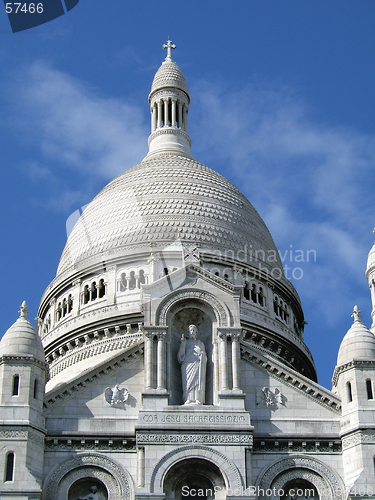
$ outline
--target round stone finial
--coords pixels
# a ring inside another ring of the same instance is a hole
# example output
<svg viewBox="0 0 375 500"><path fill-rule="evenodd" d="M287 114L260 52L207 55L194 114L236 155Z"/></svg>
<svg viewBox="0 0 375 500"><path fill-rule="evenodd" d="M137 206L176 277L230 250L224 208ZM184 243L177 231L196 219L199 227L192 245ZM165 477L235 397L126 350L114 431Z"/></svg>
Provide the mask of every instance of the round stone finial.
<svg viewBox="0 0 375 500"><path fill-rule="evenodd" d="M18 311L20 315L20 318L28 320L27 316L28 312L29 312L27 306L26 301L23 301L20 307L20 310Z"/></svg>

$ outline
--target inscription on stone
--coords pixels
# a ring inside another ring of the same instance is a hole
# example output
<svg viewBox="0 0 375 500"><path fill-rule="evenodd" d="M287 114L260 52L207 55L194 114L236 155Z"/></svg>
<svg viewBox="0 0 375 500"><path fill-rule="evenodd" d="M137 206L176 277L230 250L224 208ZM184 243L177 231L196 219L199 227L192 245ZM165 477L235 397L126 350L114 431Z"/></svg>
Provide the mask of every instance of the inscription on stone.
<svg viewBox="0 0 375 500"><path fill-rule="evenodd" d="M230 425L238 423L246 423L245 416L239 415L228 415L230 414L222 415L209 415L188 413L170 414L147 413L140 416L142 417L139 419L145 423L182 423L222 424L226 424Z"/></svg>

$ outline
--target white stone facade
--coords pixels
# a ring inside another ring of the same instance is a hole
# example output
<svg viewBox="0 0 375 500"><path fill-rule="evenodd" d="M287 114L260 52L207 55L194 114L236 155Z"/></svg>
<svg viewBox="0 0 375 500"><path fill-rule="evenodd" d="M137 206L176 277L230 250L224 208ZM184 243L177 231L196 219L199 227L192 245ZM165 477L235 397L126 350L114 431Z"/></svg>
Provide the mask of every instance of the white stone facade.
<svg viewBox="0 0 375 500"><path fill-rule="evenodd" d="M342 499L355 495L375 497L374 457L375 453L375 336L360 321L359 311L355 308L353 325L342 342L333 379L333 392L318 385L313 358L303 340L304 317L298 294L283 273L281 261L269 231L251 203L223 177L195 160L191 153L188 126L190 96L183 74L172 58L173 43L166 42L167 57L155 76L150 93L151 129L148 154L144 160L115 179L89 204L71 233L63 251L56 276L42 296L35 331L27 319L25 303L21 308L21 316L0 341L0 403L1 421L0 490L2 499L78 500L83 499L120 500L204 498L260 497ZM207 358L203 383L196 374L196 383L204 384L204 404L183 404L181 363L177 358L184 333L194 323ZM371 251L367 271L371 288L375 272Z"/></svg>

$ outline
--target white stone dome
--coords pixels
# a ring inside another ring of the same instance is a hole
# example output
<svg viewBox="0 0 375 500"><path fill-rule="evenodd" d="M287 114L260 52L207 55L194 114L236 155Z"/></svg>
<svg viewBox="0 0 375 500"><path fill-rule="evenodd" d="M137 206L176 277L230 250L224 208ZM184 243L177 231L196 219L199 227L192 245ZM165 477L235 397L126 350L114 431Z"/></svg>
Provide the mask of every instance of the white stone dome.
<svg viewBox="0 0 375 500"><path fill-rule="evenodd" d="M170 87L179 89L185 92L189 97L187 84L183 74L181 70L177 64L172 60L166 59L159 68L155 75L152 83L150 95L159 89L168 88Z"/></svg>
<svg viewBox="0 0 375 500"><path fill-rule="evenodd" d="M274 268L278 270L278 276L283 278L281 261L272 238L265 224L253 206L238 189L218 173L192 159L172 154L159 154L126 171L107 185L86 208L70 234L59 263L57 274L84 267L119 256L161 250L175 241L200 244L200 251L222 252L222 255L228 255L231 249L241 260L246 250L253 266L258 267L260 263L271 272ZM248 254L257 252L258 260Z"/></svg>
<svg viewBox="0 0 375 500"><path fill-rule="evenodd" d="M375 360L375 335L360 321L358 308L354 311L353 315L355 319L351 327L346 334L343 339L339 349L337 361L337 366L343 365L353 360Z"/></svg>
<svg viewBox="0 0 375 500"><path fill-rule="evenodd" d="M45 362L45 358L44 351L41 340L37 333L29 321L26 316L26 303L24 302L21 307L21 315L17 320L7 331L2 338L0 344L0 356L34 356L37 360Z"/></svg>

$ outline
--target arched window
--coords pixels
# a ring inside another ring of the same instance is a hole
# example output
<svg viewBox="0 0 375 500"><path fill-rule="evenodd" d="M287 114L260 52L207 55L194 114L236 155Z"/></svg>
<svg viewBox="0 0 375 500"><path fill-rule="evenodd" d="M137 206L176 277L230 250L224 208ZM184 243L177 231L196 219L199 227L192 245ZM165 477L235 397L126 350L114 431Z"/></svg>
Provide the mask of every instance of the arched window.
<svg viewBox="0 0 375 500"><path fill-rule="evenodd" d="M84 288L83 295L83 304L87 304L89 300L89 287L87 284Z"/></svg>
<svg viewBox="0 0 375 500"><path fill-rule="evenodd" d="M265 305L264 303L263 288L261 287L259 287L259 292L258 297L259 305L263 306Z"/></svg>
<svg viewBox="0 0 375 500"><path fill-rule="evenodd" d="M38 393L38 381L36 378L34 381L33 395L34 399L37 399Z"/></svg>
<svg viewBox="0 0 375 500"><path fill-rule="evenodd" d="M5 482L8 482L13 481L14 471L14 454L13 452L9 452L7 455L6 460L5 480Z"/></svg>
<svg viewBox="0 0 375 500"><path fill-rule="evenodd" d="M73 306L73 299L71 294L69 294L67 304L67 311L69 314L72 310Z"/></svg>
<svg viewBox="0 0 375 500"><path fill-rule="evenodd" d="M91 285L91 301L92 301L96 300L97 296L97 289L96 282L93 282Z"/></svg>
<svg viewBox="0 0 375 500"><path fill-rule="evenodd" d="M13 378L13 382L12 395L14 396L18 396L19 394L19 375L14 375Z"/></svg>
<svg viewBox="0 0 375 500"><path fill-rule="evenodd" d="M99 298L101 298L105 296L105 288L104 279L101 279L99 282Z"/></svg>
<svg viewBox="0 0 375 500"><path fill-rule="evenodd" d="M253 284L251 290L251 299L255 304L257 301L256 286L257 285Z"/></svg>
<svg viewBox="0 0 375 500"><path fill-rule="evenodd" d="M136 288L136 283L135 272L133 271L130 272L129 289L132 290Z"/></svg>
<svg viewBox="0 0 375 500"><path fill-rule="evenodd" d="M370 400L374 399L373 398L373 394L372 383L371 379L367 379L366 382L367 399Z"/></svg>
<svg viewBox="0 0 375 500"><path fill-rule="evenodd" d="M347 402L352 402L353 398L352 397L352 392L351 383L349 382L346 383L347 398Z"/></svg>
<svg viewBox="0 0 375 500"><path fill-rule="evenodd" d="M62 306L62 315L64 318L67 312L67 303L66 299L63 299Z"/></svg>
<svg viewBox="0 0 375 500"><path fill-rule="evenodd" d="M244 297L247 301L248 300L250 299L249 284L246 280L245 282L244 291Z"/></svg>
<svg viewBox="0 0 375 500"><path fill-rule="evenodd" d="M56 313L56 318L58 322L61 318L62 314L62 307L60 302L58 305L58 307Z"/></svg>
<svg viewBox="0 0 375 500"><path fill-rule="evenodd" d="M144 270L141 269L139 272L139 283L141 284L145 284L146 282L145 276L144 274Z"/></svg>
<svg viewBox="0 0 375 500"><path fill-rule="evenodd" d="M127 283L126 274L124 273L121 274L120 283L120 291L125 291L127 288Z"/></svg>

